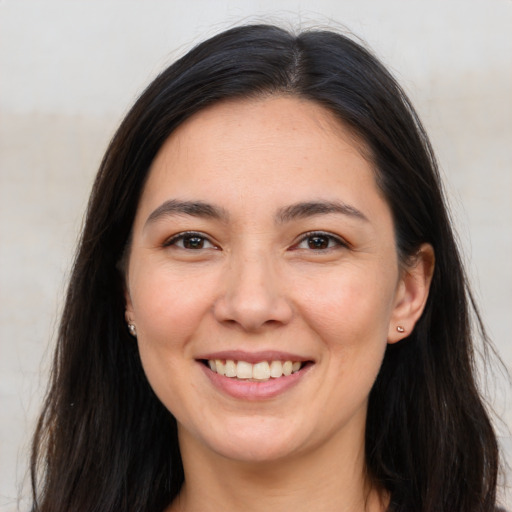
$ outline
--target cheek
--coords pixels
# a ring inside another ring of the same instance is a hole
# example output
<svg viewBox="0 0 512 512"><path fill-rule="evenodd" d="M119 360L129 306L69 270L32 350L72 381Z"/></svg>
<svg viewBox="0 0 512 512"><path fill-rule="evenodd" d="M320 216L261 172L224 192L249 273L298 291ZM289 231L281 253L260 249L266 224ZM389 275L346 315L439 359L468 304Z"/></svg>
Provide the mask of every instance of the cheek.
<svg viewBox="0 0 512 512"><path fill-rule="evenodd" d="M213 278L206 272L190 275L165 269L149 270L134 277L131 295L137 329L142 338L150 339L152 343L162 343L166 345L184 342L193 332L211 308L215 286Z"/></svg>
<svg viewBox="0 0 512 512"><path fill-rule="evenodd" d="M311 327L325 340L340 345L339 349L344 349L353 344L360 345L374 341L379 343L386 342L389 321L392 310L395 284L394 277L391 273L387 275L377 268L349 267L337 270L322 278L309 276L308 282L304 284L300 302L301 313Z"/></svg>
<svg viewBox="0 0 512 512"><path fill-rule="evenodd" d="M183 277L183 272L173 272L160 268L150 269L148 264L143 272L134 272L132 279L131 296L135 321L137 329L137 341L141 360L147 379L156 394L169 411L179 418L187 394L191 387L183 386L194 360L191 354L191 342L198 333L198 328L210 312L213 287L205 274L201 278L189 276Z"/></svg>

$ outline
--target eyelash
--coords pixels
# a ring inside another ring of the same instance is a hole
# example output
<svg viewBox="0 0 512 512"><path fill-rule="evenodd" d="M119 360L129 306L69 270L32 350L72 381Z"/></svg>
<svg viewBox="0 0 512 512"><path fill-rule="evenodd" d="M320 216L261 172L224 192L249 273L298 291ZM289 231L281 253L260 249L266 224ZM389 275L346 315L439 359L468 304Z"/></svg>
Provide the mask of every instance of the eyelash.
<svg viewBox="0 0 512 512"><path fill-rule="evenodd" d="M292 246L291 250L305 249L315 251L324 251L333 249L337 247L348 247L348 243L341 238L332 234L320 231L314 231L303 234L298 242ZM213 246L209 248L218 248L205 235L199 232L187 231L178 234L172 237L164 243L164 247L173 246L178 246L178 242L188 240L195 238L200 239L203 246L205 242ZM312 247L310 246L301 248L300 245L313 238L326 239L328 246L331 242L335 242L335 247ZM181 249L188 250L199 250L206 248L202 246L194 248L182 246Z"/></svg>
<svg viewBox="0 0 512 512"><path fill-rule="evenodd" d="M338 247L348 247L349 245L345 240L341 238L330 233L319 231L311 231L313 232L308 232L302 235L300 239L292 248L293 250L302 249L308 249L314 251L325 251L334 249ZM305 248L298 247L303 243L316 237L317 238L327 239L328 243L334 242L335 246L333 247L327 247L313 248L309 246Z"/></svg>
<svg viewBox="0 0 512 512"><path fill-rule="evenodd" d="M209 240L207 236L199 232L188 231L186 232L182 232L174 236L169 239L164 243L164 247L173 246L177 246L178 242L188 240L195 238L201 239L203 244L206 242L212 246L211 248L217 249L217 247ZM204 247L201 247L193 249L189 247L182 246L181 249L188 250L197 250L204 249Z"/></svg>

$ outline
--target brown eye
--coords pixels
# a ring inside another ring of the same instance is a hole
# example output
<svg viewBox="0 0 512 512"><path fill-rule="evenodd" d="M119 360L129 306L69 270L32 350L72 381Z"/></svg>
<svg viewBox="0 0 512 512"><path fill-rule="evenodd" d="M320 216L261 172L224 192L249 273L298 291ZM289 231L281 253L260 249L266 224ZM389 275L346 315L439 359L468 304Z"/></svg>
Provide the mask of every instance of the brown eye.
<svg viewBox="0 0 512 512"><path fill-rule="evenodd" d="M322 251L340 248L348 247L348 244L340 237L330 233L322 232L310 232L304 234L299 242L290 249L294 250L299 249L303 249L317 251Z"/></svg>
<svg viewBox="0 0 512 512"><path fill-rule="evenodd" d="M184 232L178 234L169 240L163 245L166 247L174 247L187 250L218 249L205 235L195 232Z"/></svg>
<svg viewBox="0 0 512 512"><path fill-rule="evenodd" d="M183 239L183 247L187 249L200 249L204 248L205 243L205 239L202 237L195 235L191 235L189 236L184 236Z"/></svg>
<svg viewBox="0 0 512 512"><path fill-rule="evenodd" d="M326 236L322 236L314 235L316 236L312 236L308 237L307 242L309 248L312 249L327 249L329 246L330 239Z"/></svg>

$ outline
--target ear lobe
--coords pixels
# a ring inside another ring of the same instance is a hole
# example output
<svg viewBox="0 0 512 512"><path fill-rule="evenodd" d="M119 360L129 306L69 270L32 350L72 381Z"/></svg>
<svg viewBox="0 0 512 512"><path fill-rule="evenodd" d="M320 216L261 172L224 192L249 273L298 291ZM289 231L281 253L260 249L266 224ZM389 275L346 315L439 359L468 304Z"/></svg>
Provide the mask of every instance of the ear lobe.
<svg viewBox="0 0 512 512"><path fill-rule="evenodd" d="M430 286L435 266L435 257L433 247L429 244L423 244L418 251L413 260L403 271L397 289L395 300L395 305L391 317L388 332L388 343L395 343L406 337L412 332L417 321L420 317L423 311L428 298Z"/></svg>

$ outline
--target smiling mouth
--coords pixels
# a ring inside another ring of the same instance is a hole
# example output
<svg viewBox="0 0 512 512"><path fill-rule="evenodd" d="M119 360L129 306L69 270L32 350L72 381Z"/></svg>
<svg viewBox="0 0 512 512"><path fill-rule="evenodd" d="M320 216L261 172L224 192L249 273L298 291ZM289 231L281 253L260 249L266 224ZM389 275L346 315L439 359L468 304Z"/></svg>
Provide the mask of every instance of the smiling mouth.
<svg viewBox="0 0 512 512"><path fill-rule="evenodd" d="M300 361L285 361L275 360L258 362L254 364L241 360L237 361L233 360L210 359L201 361L209 367L211 371L219 375L238 380L258 382L267 381L271 379L277 379L288 376L299 371L310 362Z"/></svg>

